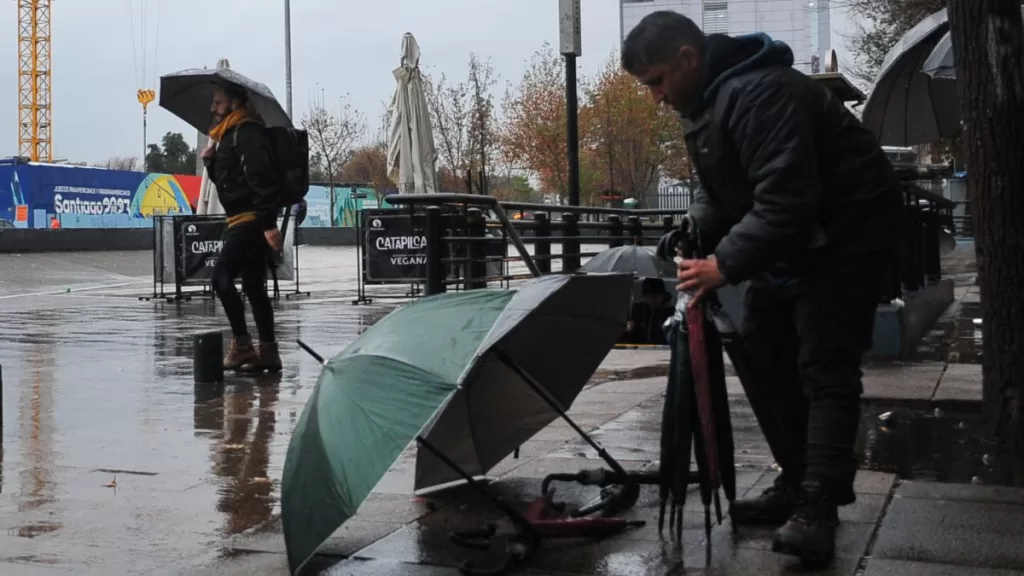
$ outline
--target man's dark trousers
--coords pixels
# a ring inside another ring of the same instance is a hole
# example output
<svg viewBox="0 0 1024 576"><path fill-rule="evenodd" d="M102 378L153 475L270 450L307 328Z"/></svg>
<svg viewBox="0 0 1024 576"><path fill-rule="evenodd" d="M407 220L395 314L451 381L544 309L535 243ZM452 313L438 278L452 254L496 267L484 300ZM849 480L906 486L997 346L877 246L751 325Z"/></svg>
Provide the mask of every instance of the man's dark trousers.
<svg viewBox="0 0 1024 576"><path fill-rule="evenodd" d="M235 337L248 336L243 302L235 286L235 278L241 275L243 290L252 308L254 321L260 341L271 343L275 341L273 311L265 285L269 248L261 228L253 221L228 228L224 235L222 248L214 268L212 281L213 287L221 301Z"/></svg>
<svg viewBox="0 0 1024 576"><path fill-rule="evenodd" d="M742 337L754 382L745 382L745 386L759 386L764 394L752 395L752 400L764 404L753 407L760 417L774 418L774 433L766 432L766 438L788 484L796 489L803 480L820 481L840 504L852 503L854 497L852 486L857 466L854 449L860 415L861 361L871 345L877 304L889 259L886 253L817 259L803 270L797 284L783 287L753 282L745 295Z"/></svg>

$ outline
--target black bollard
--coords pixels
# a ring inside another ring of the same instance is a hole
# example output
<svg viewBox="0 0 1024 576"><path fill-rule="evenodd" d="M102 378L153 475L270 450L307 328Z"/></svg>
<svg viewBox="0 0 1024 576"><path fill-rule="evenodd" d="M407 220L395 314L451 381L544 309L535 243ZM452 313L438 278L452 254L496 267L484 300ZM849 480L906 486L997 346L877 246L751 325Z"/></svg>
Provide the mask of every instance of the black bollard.
<svg viewBox="0 0 1024 576"><path fill-rule="evenodd" d="M193 338L194 382L205 384L219 383L224 381L223 354L223 335L219 332L208 332L195 335Z"/></svg>

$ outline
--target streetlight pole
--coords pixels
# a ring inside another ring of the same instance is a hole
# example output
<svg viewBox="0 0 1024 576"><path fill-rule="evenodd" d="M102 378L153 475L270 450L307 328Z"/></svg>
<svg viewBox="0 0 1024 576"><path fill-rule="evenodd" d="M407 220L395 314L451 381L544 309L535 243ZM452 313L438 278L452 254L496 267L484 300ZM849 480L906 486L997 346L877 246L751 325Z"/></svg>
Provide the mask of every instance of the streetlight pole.
<svg viewBox="0 0 1024 576"><path fill-rule="evenodd" d="M576 60L581 54L581 27L580 10L581 0L559 0L559 23L560 51L565 60L566 86L566 120L568 168L568 199L571 206L580 206L579 152L577 78Z"/></svg>
<svg viewBox="0 0 1024 576"><path fill-rule="evenodd" d="M286 84L286 111L290 119L293 113L292 102L292 69L291 46L291 19L290 0L284 0L285 18L284 16L285 36L285 62Z"/></svg>

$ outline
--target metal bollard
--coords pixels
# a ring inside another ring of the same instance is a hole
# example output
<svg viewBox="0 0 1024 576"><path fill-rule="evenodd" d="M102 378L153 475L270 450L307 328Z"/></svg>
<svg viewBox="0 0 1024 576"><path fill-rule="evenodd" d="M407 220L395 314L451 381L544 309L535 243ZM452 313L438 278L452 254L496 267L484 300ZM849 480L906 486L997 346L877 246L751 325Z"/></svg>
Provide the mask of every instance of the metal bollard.
<svg viewBox="0 0 1024 576"><path fill-rule="evenodd" d="M487 288L487 282L479 280L488 276L488 268L486 259L488 246L482 241L476 240L486 238L486 220L480 208L469 208L467 212L467 236L469 240L466 244L466 255L467 261L462 268L466 271L465 278L465 289L474 289Z"/></svg>
<svg viewBox="0 0 1024 576"><path fill-rule="evenodd" d="M627 226L629 230L633 245L639 246L643 246L643 224L641 220L638 216L629 216L627 219Z"/></svg>
<svg viewBox="0 0 1024 576"><path fill-rule="evenodd" d="M208 332L193 336L194 383L209 384L224 382L224 373L223 362L224 352L223 335L219 332Z"/></svg>
<svg viewBox="0 0 1024 576"><path fill-rule="evenodd" d="M533 215L536 225L535 232L534 257L537 267L542 274L551 274L551 223L547 213L542 212L538 212Z"/></svg>
<svg viewBox="0 0 1024 576"><path fill-rule="evenodd" d="M426 266L424 293L428 296L446 292L445 277L446 266L443 261L444 245L441 208L437 206L428 206L425 211L424 228L424 236L426 240L425 252Z"/></svg>
<svg viewBox="0 0 1024 576"><path fill-rule="evenodd" d="M578 215L574 213L564 213L562 216L563 227L562 232L562 273L574 273L580 268L580 252L581 248L579 238Z"/></svg>
<svg viewBox="0 0 1024 576"><path fill-rule="evenodd" d="M610 215L607 219L610 225L609 236L609 248L623 247L624 243L622 238L623 234L623 224L619 215Z"/></svg>

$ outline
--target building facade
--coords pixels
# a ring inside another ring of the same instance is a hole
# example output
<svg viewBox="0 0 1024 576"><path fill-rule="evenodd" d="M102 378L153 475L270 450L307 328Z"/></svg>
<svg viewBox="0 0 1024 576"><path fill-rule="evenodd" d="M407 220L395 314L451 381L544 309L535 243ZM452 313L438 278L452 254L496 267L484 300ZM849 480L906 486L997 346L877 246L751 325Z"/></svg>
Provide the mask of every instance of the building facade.
<svg viewBox="0 0 1024 576"><path fill-rule="evenodd" d="M693 20L707 33L723 33L733 35L763 32L791 47L795 57L794 67L806 73L817 73L823 71L823 63L831 46L830 0L620 0L621 39L646 15L659 10L672 10L685 15Z"/></svg>

